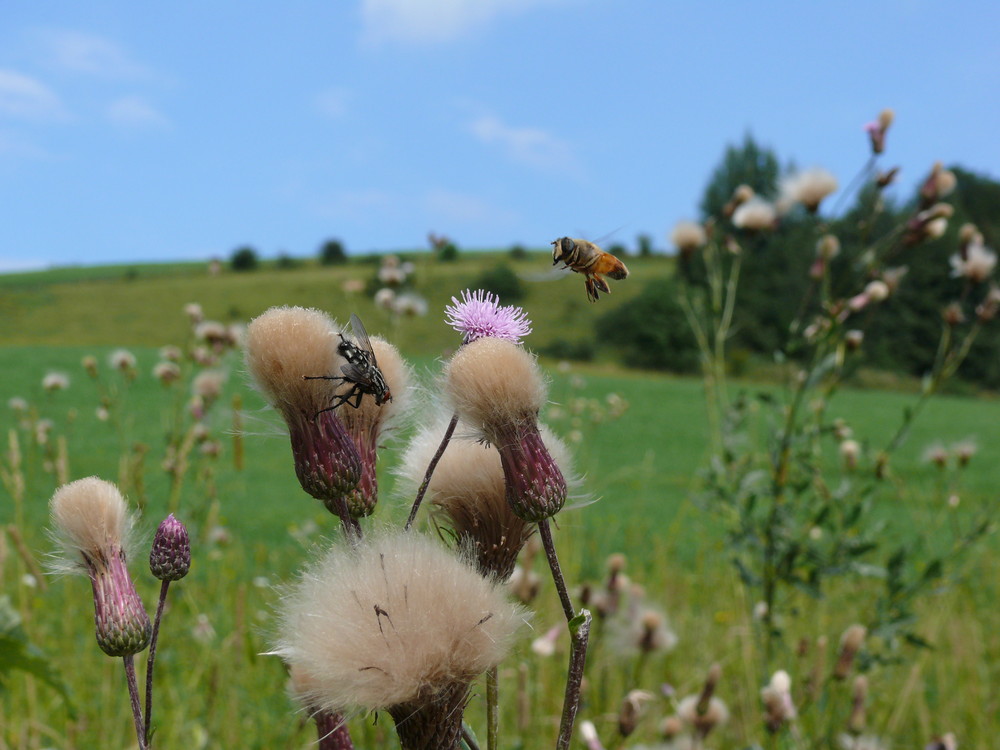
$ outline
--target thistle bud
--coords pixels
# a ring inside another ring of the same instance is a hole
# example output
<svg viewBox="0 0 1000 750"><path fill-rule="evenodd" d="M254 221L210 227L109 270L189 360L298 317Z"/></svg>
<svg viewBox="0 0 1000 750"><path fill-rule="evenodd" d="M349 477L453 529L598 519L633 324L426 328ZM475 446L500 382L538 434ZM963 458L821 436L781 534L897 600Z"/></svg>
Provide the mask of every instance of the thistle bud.
<svg viewBox="0 0 1000 750"><path fill-rule="evenodd" d="M155 535L150 554L150 570L156 578L162 581L176 581L186 576L190 568L191 558L190 543L188 533L183 523L170 514L159 526Z"/></svg>

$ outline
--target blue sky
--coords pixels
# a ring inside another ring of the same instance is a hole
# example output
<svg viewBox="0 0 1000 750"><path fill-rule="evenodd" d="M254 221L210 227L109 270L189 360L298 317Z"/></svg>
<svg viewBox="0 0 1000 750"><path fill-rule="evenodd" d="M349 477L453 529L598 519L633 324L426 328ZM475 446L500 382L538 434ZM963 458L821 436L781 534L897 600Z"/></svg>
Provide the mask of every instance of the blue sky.
<svg viewBox="0 0 1000 750"><path fill-rule="evenodd" d="M564 234L600 237L616 230L615 239L631 245L639 232L650 233L661 249L675 220L694 217L700 194L726 146L749 132L801 167L824 166L846 185L868 155L862 126L886 106L897 112L883 166L900 165L907 191L938 159L1000 178L1000 2L978 2L669 2L665 0L379 0L139 3L116 0L11 2L4 6L0 51L0 270L67 264L227 257L237 245L251 244L265 257L314 254L325 238L340 237L350 252L426 247L427 232L445 233L464 247L542 246Z"/></svg>

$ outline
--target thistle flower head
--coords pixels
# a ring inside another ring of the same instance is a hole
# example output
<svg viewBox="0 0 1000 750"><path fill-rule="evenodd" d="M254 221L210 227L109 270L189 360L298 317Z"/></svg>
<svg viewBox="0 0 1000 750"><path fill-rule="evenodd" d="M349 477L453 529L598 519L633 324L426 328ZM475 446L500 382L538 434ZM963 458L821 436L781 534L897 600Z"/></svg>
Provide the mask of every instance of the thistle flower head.
<svg viewBox="0 0 1000 750"><path fill-rule="evenodd" d="M176 581L186 576L190 569L191 559L190 541L187 530L183 523L176 519L173 514L169 514L161 523L155 535L150 554L150 569L154 576L161 581Z"/></svg>
<svg viewBox="0 0 1000 750"><path fill-rule="evenodd" d="M460 417L499 451L506 482L507 499L516 515L528 521L540 521L557 513L565 503L567 492L565 477L546 447L536 420L545 396L545 385L536 362L527 352L508 340L486 337L462 346L447 365L445 376L445 388Z"/></svg>
<svg viewBox="0 0 1000 750"><path fill-rule="evenodd" d="M64 373L52 371L46 374L42 380L42 386L45 391L52 392L68 389L70 382L69 376Z"/></svg>
<svg viewBox="0 0 1000 750"><path fill-rule="evenodd" d="M354 517L367 516L374 510L378 497L376 469L377 448L392 429L399 426L400 420L411 404L412 386L412 374L395 347L378 336L372 336L370 340L378 366L393 398L378 405L371 394L364 394L357 408L340 409L337 414L356 446L360 458L361 474L358 484L348 495L347 500L349 509ZM344 383L337 389L337 393L346 392L350 384Z"/></svg>
<svg viewBox="0 0 1000 750"><path fill-rule="evenodd" d="M54 534L65 550L72 567L79 572L87 572L86 559L98 561L107 556L109 550L121 549L128 545L133 524L124 500L116 485L96 477L88 477L64 485L57 490L49 502Z"/></svg>
<svg viewBox="0 0 1000 750"><path fill-rule="evenodd" d="M825 169L819 168L814 168L789 175L782 180L781 186L782 200L797 203L801 203L811 214L816 212L822 200L837 190L838 184L836 177Z"/></svg>
<svg viewBox="0 0 1000 750"><path fill-rule="evenodd" d="M452 304L444 308L447 315L446 322L463 335L463 343L469 343L483 337L505 339L517 344L532 331L530 321L522 308L513 305L500 306L498 296L480 289L473 292L467 289L461 293L461 301L452 296Z"/></svg>
<svg viewBox="0 0 1000 750"><path fill-rule="evenodd" d="M427 494L439 523L453 530L461 543L468 545L482 575L493 575L503 581L510 578L522 547L536 528L513 513L507 501L505 481L500 454L493 446L459 436L466 431L460 424L453 438L440 458L427 488ZM425 427L416 434L406 450L400 469L401 476L409 487L415 489L423 479L425 471L444 434L447 425L442 422Z"/></svg>
<svg viewBox="0 0 1000 750"><path fill-rule="evenodd" d="M849 672L856 656L862 646L867 635L867 629L858 623L848 627L841 636L838 659L833 671L834 678L841 680L845 679Z"/></svg>
<svg viewBox="0 0 1000 750"><path fill-rule="evenodd" d="M704 704L703 709L699 712L700 695L695 694L682 698L677 708L677 717L697 735L704 737L716 727L726 723L729 717L729 711L727 706L719 697L711 696Z"/></svg>
<svg viewBox="0 0 1000 750"><path fill-rule="evenodd" d="M303 376L339 375L344 361L337 351L339 330L329 316L318 310L299 307L272 307L250 322L248 327L245 357L247 368L255 383L275 408L285 415L289 412L314 414L329 406L331 393L317 383L303 380Z"/></svg>
<svg viewBox="0 0 1000 750"><path fill-rule="evenodd" d="M420 534L400 532L367 535L357 547L336 546L296 584L283 603L279 637L275 650L299 677L299 697L312 708L336 712L386 709L435 699L453 691L456 685L467 686L470 681L503 659L525 617L521 609L507 600L497 582L485 579L452 553Z"/></svg>
<svg viewBox="0 0 1000 750"><path fill-rule="evenodd" d="M750 231L765 231L773 229L777 220L777 212L773 204L761 198L754 196L737 207L732 215L732 224L738 228Z"/></svg>
<svg viewBox="0 0 1000 750"><path fill-rule="evenodd" d="M95 606L95 627L98 644L108 656L123 656L138 653L148 645L151 633L151 623L127 571L124 545L131 525L124 499L113 484L91 476L65 485L57 490L49 503L55 535L70 554L70 566L87 573L91 581Z"/></svg>
<svg viewBox="0 0 1000 750"><path fill-rule="evenodd" d="M109 356L108 362L111 368L127 373L135 369L136 365L136 358L133 353L125 349L115 349Z"/></svg>
<svg viewBox="0 0 1000 750"><path fill-rule="evenodd" d="M962 253L951 256L950 261L953 276L966 278L973 283L981 283L990 277L997 263L997 254L979 242L974 241L967 245Z"/></svg>
<svg viewBox="0 0 1000 750"><path fill-rule="evenodd" d="M270 402L282 415L288 427L297 477L305 491L321 501L334 513L338 500L355 488L361 475L361 458L351 437L335 412L327 410L333 395L326 380L306 380L308 376L340 375L344 360L338 352L339 332L332 320L321 311L296 307L274 307L252 320L247 329L245 361L252 378Z"/></svg>
<svg viewBox="0 0 1000 750"><path fill-rule="evenodd" d="M707 235L704 226L699 223L688 221L678 221L671 232L670 239L673 245L683 254L688 255L707 243Z"/></svg>

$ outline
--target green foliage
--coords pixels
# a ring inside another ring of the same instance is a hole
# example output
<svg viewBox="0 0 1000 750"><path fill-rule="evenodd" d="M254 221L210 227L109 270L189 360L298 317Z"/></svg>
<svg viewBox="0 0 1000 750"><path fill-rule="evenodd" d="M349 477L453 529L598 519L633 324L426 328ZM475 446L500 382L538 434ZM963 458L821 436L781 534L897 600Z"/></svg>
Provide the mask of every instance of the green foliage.
<svg viewBox="0 0 1000 750"><path fill-rule="evenodd" d="M502 304L512 304L523 300L527 293L523 284L514 271L506 264L499 264L481 275L472 286L494 293L499 297Z"/></svg>
<svg viewBox="0 0 1000 750"><path fill-rule="evenodd" d="M347 254L341 241L337 239L329 239L320 247L318 255L320 264L326 266L343 264L347 262Z"/></svg>
<svg viewBox="0 0 1000 750"><path fill-rule="evenodd" d="M234 271L251 271L257 269L259 265L258 253L251 246L242 246L234 251L231 256L230 263Z"/></svg>
<svg viewBox="0 0 1000 750"><path fill-rule="evenodd" d="M76 715L66 683L43 652L31 643L23 628L21 616L13 606L9 596L3 594L0 598L0 694L7 690L11 677L11 673L17 670L31 675L55 691L62 697L71 716Z"/></svg>
<svg viewBox="0 0 1000 750"><path fill-rule="evenodd" d="M285 252L281 252L277 257L275 263L275 267L279 269L286 270L292 269L301 266L301 261Z"/></svg>
<svg viewBox="0 0 1000 750"><path fill-rule="evenodd" d="M619 350L625 363L630 366L666 370L680 373L696 371L698 362L697 347L682 310L677 301L677 288L675 283L666 279L649 281L638 296L599 317L595 326L599 343Z"/></svg>
<svg viewBox="0 0 1000 750"><path fill-rule="evenodd" d="M625 245L621 243L613 243L607 247L606 251L619 258L628 257L628 251Z"/></svg>
<svg viewBox="0 0 1000 750"><path fill-rule="evenodd" d="M769 197L774 195L777 189L780 172L779 162L773 149L761 145L747 132L741 146L727 146L722 161L715 169L710 177L700 204L700 209L704 217L721 215L723 207L731 200L734 190L741 185L749 185L757 194Z"/></svg>
<svg viewBox="0 0 1000 750"><path fill-rule="evenodd" d="M508 252L511 259L516 261L528 259L528 251L522 244L514 244Z"/></svg>
<svg viewBox="0 0 1000 750"><path fill-rule="evenodd" d="M653 253L653 242L652 237L648 234L644 233L637 236L637 252L640 257L650 257Z"/></svg>

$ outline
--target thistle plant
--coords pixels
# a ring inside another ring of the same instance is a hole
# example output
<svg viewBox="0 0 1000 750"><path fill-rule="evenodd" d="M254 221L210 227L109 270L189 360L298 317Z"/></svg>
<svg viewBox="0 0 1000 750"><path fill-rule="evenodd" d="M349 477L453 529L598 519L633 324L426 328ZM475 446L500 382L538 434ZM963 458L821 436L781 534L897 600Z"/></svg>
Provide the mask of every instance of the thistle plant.
<svg viewBox="0 0 1000 750"><path fill-rule="evenodd" d="M681 301L699 348L712 449L700 500L725 519L730 550L751 606L756 605L762 673L774 673L802 595L821 597L828 579L848 576L860 582L873 576L885 583L866 625L881 647L868 654L873 661L896 659L902 643L923 643L912 622L915 598L943 575L944 564L963 554L989 528L983 517L952 525L945 552L939 557L907 540L885 553L882 524L871 519L875 497L891 490L892 460L925 405L958 370L981 330L995 319L1000 297L990 280L997 259L974 227L963 229L950 263L956 299L942 311L940 343L917 396L884 446L873 445L831 414L834 396L863 362L866 335L907 280L905 266L898 265L921 244L942 236L954 209L944 201L955 185L955 176L937 163L923 182L918 199L901 222L886 226L882 193L896 173L875 171L893 118L887 110L868 128L872 154L840 199L858 192L858 242L842 243L820 211L839 185L834 177L820 168L789 175L773 203L743 184L717 216L709 216L698 231L686 222L673 232L680 253ZM802 297L775 358L784 381L783 388L756 396L734 392L729 382L730 342L739 321L740 278L757 253L766 253L771 234L787 223L812 257ZM826 457L833 451L837 457L835 469Z"/></svg>
<svg viewBox="0 0 1000 750"><path fill-rule="evenodd" d="M156 644L169 582L184 578L190 567L190 547L185 527L171 515L161 525L154 540L150 558L151 571L163 582L155 620L152 625L127 568L127 549L130 545L134 521L118 488L111 483L92 476L61 486L52 497L50 506L54 536L62 547L63 555L54 565L56 571L85 573L90 579L93 593L95 629L98 645L109 656L122 658L138 744L141 750L148 749L152 732L153 678ZM142 708L133 657L149 646L150 651L147 663L145 715Z"/></svg>

